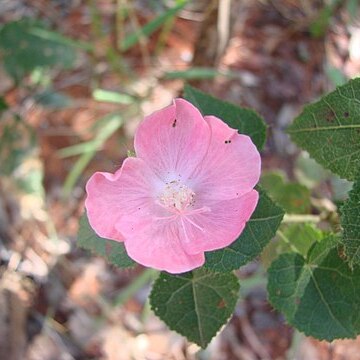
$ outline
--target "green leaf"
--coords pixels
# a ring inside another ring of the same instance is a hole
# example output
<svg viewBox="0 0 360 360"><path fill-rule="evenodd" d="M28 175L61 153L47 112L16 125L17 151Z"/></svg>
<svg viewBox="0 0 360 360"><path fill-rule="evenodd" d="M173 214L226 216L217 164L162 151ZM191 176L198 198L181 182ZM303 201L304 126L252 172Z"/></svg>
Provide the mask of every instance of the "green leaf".
<svg viewBox="0 0 360 360"><path fill-rule="evenodd" d="M1 128L0 143L0 175L11 176L15 179L21 178L26 172L18 170L25 164L27 159L31 157L36 153L38 145L35 131L31 126L18 115L14 114L15 115L4 120Z"/></svg>
<svg viewBox="0 0 360 360"><path fill-rule="evenodd" d="M252 140L259 150L263 149L266 137L266 126L262 118L253 110L239 107L233 104L215 98L188 85L185 85L184 92L184 97L200 110L205 115L212 115L216 116L225 122L231 127L239 130L240 133L250 136Z"/></svg>
<svg viewBox="0 0 360 360"><path fill-rule="evenodd" d="M345 201L348 197L349 192L352 188L353 186L353 182L351 182L345 179L341 179L340 177L336 175L332 175L329 180L331 187L332 200L337 204L338 204Z"/></svg>
<svg viewBox="0 0 360 360"><path fill-rule="evenodd" d="M331 4L333 5L325 5L323 9L320 11L315 20L310 25L309 29L312 36L317 38L325 35L327 30L328 29L331 18L332 17L335 10L335 4ZM338 1L334 1L333 3L334 3Z"/></svg>
<svg viewBox="0 0 360 360"><path fill-rule="evenodd" d="M346 179L350 180L354 180L358 169L360 166L360 78L357 78L338 88L333 92L327 95L317 102L305 107L303 112L296 118L293 124L289 127L288 132L295 143L303 149L307 150L315 160L326 168Z"/></svg>
<svg viewBox="0 0 360 360"><path fill-rule="evenodd" d="M59 109L69 107L72 103L72 99L66 95L59 92L54 91L50 89L46 89L46 90L34 96L34 100L39 104L47 108Z"/></svg>
<svg viewBox="0 0 360 360"><path fill-rule="evenodd" d="M208 271L204 269L200 269L190 272L178 275L171 275L163 272L155 282L150 297L150 303L153 310L171 329L179 333L204 348L228 320L234 310L239 294L239 285L238 280L234 274L230 273L219 274Z"/></svg>
<svg viewBox="0 0 360 360"><path fill-rule="evenodd" d="M122 51L126 51L135 45L143 36L144 38L148 37L158 29L168 20L173 17L186 5L188 1L181 1L180 4L173 7L164 12L153 20L149 22L140 28L136 31L126 36L120 47Z"/></svg>
<svg viewBox="0 0 360 360"><path fill-rule="evenodd" d="M242 233L236 241L226 248L206 253L206 261L205 266L210 269L215 271L226 272L234 270L249 262L261 253L263 249L275 235L284 215L284 211L269 198L264 191L260 191L260 196L258 204L254 212Z"/></svg>
<svg viewBox="0 0 360 360"><path fill-rule="evenodd" d="M95 100L102 102L106 102L126 105L133 104L136 100L136 98L128 94L112 91L101 89L95 89L92 95Z"/></svg>
<svg viewBox="0 0 360 360"><path fill-rule="evenodd" d="M91 42L83 41L71 38L66 37L57 32L51 31L45 28L44 29L40 23L40 27L37 26L30 29L29 33L41 39L57 43L68 47L72 47L91 52L94 51L94 46Z"/></svg>
<svg viewBox="0 0 360 360"><path fill-rule="evenodd" d="M313 188L317 186L331 176L331 173L327 170L326 170L319 164L313 159L309 157L308 153L304 152L301 152L296 160L296 163L294 171L297 179L301 184L305 185L309 188Z"/></svg>
<svg viewBox="0 0 360 360"><path fill-rule="evenodd" d="M1 95L0 97L0 113L8 109L8 105L5 100Z"/></svg>
<svg viewBox="0 0 360 360"><path fill-rule="evenodd" d="M289 252L294 252L306 257L309 250L314 243L321 240L324 236L323 232L317 228L311 223L303 223L299 224L293 224L285 225L283 231L278 231L275 239L267 245L261 255L261 261L265 268L269 267L272 261L276 259L281 254Z"/></svg>
<svg viewBox="0 0 360 360"><path fill-rule="evenodd" d="M357 13L359 6L358 0L347 0L346 2L346 6L347 12L350 18L350 22L352 23L355 19L357 15Z"/></svg>
<svg viewBox="0 0 360 360"><path fill-rule="evenodd" d="M69 68L74 64L75 56L74 49L67 44L60 40L56 33L50 31L43 27L42 23L27 19L11 22L4 25L0 30L0 51L2 54L3 62L5 69L8 73L16 82L20 82L23 77L37 67L49 67L58 65L64 68Z"/></svg>
<svg viewBox="0 0 360 360"><path fill-rule="evenodd" d="M44 171L41 163L37 158L38 162L29 160L31 161L26 162L26 160L31 159L31 157L27 158L29 159L25 159L17 170L20 170L19 173L22 173L21 176L14 176L13 179L18 187L20 189L26 193L31 194L35 196L39 199L45 198L45 191L43 185L44 175ZM22 167L26 167L26 170L21 171Z"/></svg>
<svg viewBox="0 0 360 360"><path fill-rule="evenodd" d="M286 320L300 331L321 340L331 341L338 338L354 338L360 331L360 270L351 271L346 262L343 261L338 253L336 239L333 235L314 245L309 252L307 260L299 254L294 253L281 255L278 259L274 261L268 271L269 279L268 284L269 300L276 309L284 313Z"/></svg>
<svg viewBox="0 0 360 360"><path fill-rule="evenodd" d="M338 86L343 85L348 81L348 79L342 70L329 64L328 63L326 67L325 65L325 72L327 76L334 86Z"/></svg>
<svg viewBox="0 0 360 360"><path fill-rule="evenodd" d="M227 76L231 76L231 74L229 73L222 72L218 70L213 68L201 67L193 67L191 68L186 70L180 71L170 71L165 73L164 75L164 79L184 79L188 80L201 79L212 79L220 75Z"/></svg>
<svg viewBox="0 0 360 360"><path fill-rule="evenodd" d="M60 150L59 153L61 157L71 156L77 154L81 154L81 155L74 165L69 174L67 175L63 189L65 196L68 196L72 190L81 174L100 148L101 148L108 138L114 134L123 124L123 118L117 113L112 113L97 121L102 123L102 127L97 132L95 138L92 140L81 144L77 144Z"/></svg>
<svg viewBox="0 0 360 360"><path fill-rule="evenodd" d="M309 250L315 242L319 242L323 237L323 232L310 223L306 223L302 224L292 224L287 226L284 230L283 235L286 237L287 249L289 252L290 248L297 252L303 256L306 257Z"/></svg>
<svg viewBox="0 0 360 360"><path fill-rule="evenodd" d="M278 172L267 172L262 175L261 180L261 186L265 189L275 202L276 202L286 210L286 212L296 214L304 214L309 213L310 209L310 192L308 188L300 184L286 181L285 177L282 173Z"/></svg>
<svg viewBox="0 0 360 360"><path fill-rule="evenodd" d="M96 255L104 257L108 262L120 268L126 268L131 267L135 265L135 263L127 254L123 243L115 241L102 238L97 235L91 227L88 220L86 213L84 213L80 220L77 245L82 248L89 250Z"/></svg>
<svg viewBox="0 0 360 360"><path fill-rule="evenodd" d="M355 265L360 265L360 178L354 184L353 189L350 191L348 200L346 201L344 205L341 209L341 224L343 228L343 233L342 242L344 245L345 254L348 260L351 267Z"/></svg>

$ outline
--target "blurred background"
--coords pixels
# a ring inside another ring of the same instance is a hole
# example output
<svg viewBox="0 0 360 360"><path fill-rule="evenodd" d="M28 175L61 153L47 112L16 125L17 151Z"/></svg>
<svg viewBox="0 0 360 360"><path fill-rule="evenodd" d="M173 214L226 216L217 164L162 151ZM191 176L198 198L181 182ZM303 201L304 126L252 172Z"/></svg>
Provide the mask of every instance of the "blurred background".
<svg viewBox="0 0 360 360"><path fill-rule="evenodd" d="M187 82L222 99L253 108L263 116L269 127L267 144L263 153L264 186L271 187L272 181L296 184L295 199L309 199L300 211L298 206L287 207L287 211L330 216L345 197L351 185L329 174L302 153L290 142L284 131L304 105L360 73L360 5L358 0L85 0L0 0L0 358L9 360L108 359L120 360L203 359L360 359L360 340L335 341L331 344L304 337L286 325L282 316L271 308L266 299L266 268L275 250L269 247L262 257L239 271L242 280L241 297L233 318L220 335L204 351L170 330L152 314L147 299L154 273L139 267L121 271L76 246L78 223L83 210L84 184L95 170L114 172L133 148L132 140L135 129L144 116L170 103L174 97L181 96L182 86Z"/></svg>

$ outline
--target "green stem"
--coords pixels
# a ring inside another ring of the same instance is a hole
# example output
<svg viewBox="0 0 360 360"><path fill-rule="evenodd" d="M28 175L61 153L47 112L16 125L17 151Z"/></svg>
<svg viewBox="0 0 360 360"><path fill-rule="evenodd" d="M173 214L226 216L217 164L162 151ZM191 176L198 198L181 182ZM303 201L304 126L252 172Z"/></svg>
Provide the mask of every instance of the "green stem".
<svg viewBox="0 0 360 360"><path fill-rule="evenodd" d="M116 298L113 303L113 306L119 306L123 304L133 296L146 284L157 276L158 273L159 272L153 269L146 269L142 273L123 290L121 292Z"/></svg>
<svg viewBox="0 0 360 360"><path fill-rule="evenodd" d="M250 292L250 291L256 287L266 287L267 281L266 277L264 273L265 272L260 271L251 276L247 278L243 279L240 278L240 290L241 298L245 298Z"/></svg>
<svg viewBox="0 0 360 360"><path fill-rule="evenodd" d="M299 253L298 249L297 249L285 235L280 229L279 231L278 229L277 234L280 238L282 240L287 244L289 245L293 252L294 251L295 253Z"/></svg>
<svg viewBox="0 0 360 360"><path fill-rule="evenodd" d="M287 360L291 360L296 359L298 354L299 348L303 339L304 339L304 335L295 329L292 338L291 344L286 354L286 358Z"/></svg>
<svg viewBox="0 0 360 360"><path fill-rule="evenodd" d="M289 214L285 214L285 215L282 222L285 223L303 223L308 222L317 223L321 221L321 217L318 215L305 215Z"/></svg>

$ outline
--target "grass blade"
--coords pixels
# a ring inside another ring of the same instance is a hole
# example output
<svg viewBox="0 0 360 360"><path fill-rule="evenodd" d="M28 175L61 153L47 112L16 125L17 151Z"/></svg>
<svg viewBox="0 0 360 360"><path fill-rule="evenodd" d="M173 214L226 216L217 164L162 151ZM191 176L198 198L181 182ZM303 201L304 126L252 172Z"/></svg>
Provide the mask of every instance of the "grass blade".
<svg viewBox="0 0 360 360"><path fill-rule="evenodd" d="M141 37L148 37L164 24L168 19L174 16L186 5L188 1L183 1L178 5L171 8L154 19L146 24L141 28L125 37L120 47L121 51L126 51L138 43Z"/></svg>
<svg viewBox="0 0 360 360"><path fill-rule="evenodd" d="M64 196L67 197L71 192L76 182L88 164L99 149L110 136L123 125L123 119L118 113L107 115L108 121L101 129L97 135L94 140L83 144L74 145L73 147L63 149L62 154L63 158L65 151L65 155L74 152L72 154L79 153L79 149L83 152L79 159L78 159L70 172L67 177L64 184L63 191Z"/></svg>
<svg viewBox="0 0 360 360"><path fill-rule="evenodd" d="M98 101L103 102L115 103L119 104L128 105L133 104L136 100L136 98L130 95L129 94L116 92L102 89L95 89L92 94L93 98Z"/></svg>

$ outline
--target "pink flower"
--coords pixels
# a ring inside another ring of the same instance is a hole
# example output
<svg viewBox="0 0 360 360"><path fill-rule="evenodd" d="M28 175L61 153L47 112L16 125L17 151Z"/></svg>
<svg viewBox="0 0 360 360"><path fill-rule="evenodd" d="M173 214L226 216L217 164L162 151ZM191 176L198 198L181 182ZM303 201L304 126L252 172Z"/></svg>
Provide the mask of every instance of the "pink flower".
<svg viewBox="0 0 360 360"><path fill-rule="evenodd" d="M128 255L140 264L173 273L185 272L201 266L205 260L204 252L223 248L231 244L241 233L258 203L258 193L253 189L259 179L261 162L259 153L249 137L242 135L214 116L202 116L198 109L184 99L176 99L173 104L145 118L137 130L134 142L137 157L127 158L115 173L97 172L91 177L86 186L87 196L85 204L90 224L97 234L102 237L124 242Z"/></svg>

